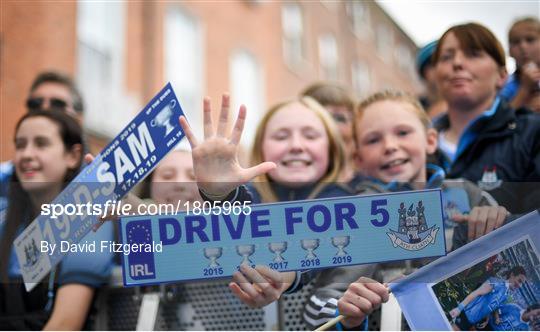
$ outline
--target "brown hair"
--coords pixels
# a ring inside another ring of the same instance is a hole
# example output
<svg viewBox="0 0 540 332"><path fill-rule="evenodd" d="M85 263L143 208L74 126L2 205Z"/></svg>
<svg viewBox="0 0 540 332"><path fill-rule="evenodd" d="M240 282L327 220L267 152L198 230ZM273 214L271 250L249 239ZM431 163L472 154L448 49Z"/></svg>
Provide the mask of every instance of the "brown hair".
<svg viewBox="0 0 540 332"><path fill-rule="evenodd" d="M522 24L530 24L534 26L538 33L540 33L540 21L538 18L534 17L525 17L518 19L512 24L510 29L509 30L509 38L512 31L517 25Z"/></svg>
<svg viewBox="0 0 540 332"><path fill-rule="evenodd" d="M354 112L354 100L350 93L342 86L334 83L326 82L318 82L308 86L306 89L301 92L301 96L306 96L310 97L314 99L320 104L325 107L328 106L343 106L347 108L350 112Z"/></svg>
<svg viewBox="0 0 540 332"><path fill-rule="evenodd" d="M448 34L453 33L455 36L464 52L468 53L479 50L484 51L501 67L506 67L506 62L505 53L501 44L491 31L484 26L473 22L454 26L447 30L440 39L433 57L434 64L439 61L444 41Z"/></svg>
<svg viewBox="0 0 540 332"><path fill-rule="evenodd" d="M261 120L257 128L251 154L251 164L256 165L264 161L262 147L266 128L269 121L275 113L284 107L294 103L299 103L314 112L323 123L329 142L329 163L328 168L322 179L319 179L314 189L308 198L314 198L328 183L336 181L344 165L345 155L343 144L340 136L334 122L322 106L313 99L309 97L300 98L302 99L289 101L277 104L270 108ZM279 200L272 187L270 179L266 173L254 179L254 184L261 197L262 202L274 202Z"/></svg>
<svg viewBox="0 0 540 332"><path fill-rule="evenodd" d="M84 106L82 96L76 85L72 79L67 75L59 72L53 71L46 71L38 74L32 83L30 90L30 94L34 92L37 88L43 84L48 83L54 83L62 85L66 87L70 92L71 97L73 105L73 108L76 112L81 113L84 111Z"/></svg>
<svg viewBox="0 0 540 332"><path fill-rule="evenodd" d="M6 281L8 277L7 271L12 244L18 229L21 225L25 226L29 223L36 217L31 210L32 205L29 194L22 187L16 173L13 173L9 184L8 201L8 205L3 233L0 236L0 281ZM55 110L46 111L42 110L37 110L25 114L17 123L15 133L16 133L23 122L29 118L40 117L44 117L55 123L58 127L59 135L64 145L65 150L69 151L77 144L82 146L82 129L78 122L70 116L61 111ZM77 168L67 170L64 179L64 186L68 184L77 174L82 163L82 152Z"/></svg>

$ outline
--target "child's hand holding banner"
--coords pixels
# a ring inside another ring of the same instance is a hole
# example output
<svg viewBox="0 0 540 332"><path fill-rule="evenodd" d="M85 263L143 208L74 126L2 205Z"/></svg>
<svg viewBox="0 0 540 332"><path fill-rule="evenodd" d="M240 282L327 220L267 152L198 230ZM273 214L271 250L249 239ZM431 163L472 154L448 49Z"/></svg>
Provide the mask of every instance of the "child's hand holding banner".
<svg viewBox="0 0 540 332"><path fill-rule="evenodd" d="M211 206L208 201L198 210L193 209L190 214L182 213L172 216L144 216L121 218L122 249L124 284L128 286L231 276L243 264L253 265L261 264L280 271L288 271L325 268L397 260L441 256L445 254L445 245L443 228L441 191L437 189L366 196L359 196L243 206L236 211L232 209L230 213L210 214Z"/></svg>

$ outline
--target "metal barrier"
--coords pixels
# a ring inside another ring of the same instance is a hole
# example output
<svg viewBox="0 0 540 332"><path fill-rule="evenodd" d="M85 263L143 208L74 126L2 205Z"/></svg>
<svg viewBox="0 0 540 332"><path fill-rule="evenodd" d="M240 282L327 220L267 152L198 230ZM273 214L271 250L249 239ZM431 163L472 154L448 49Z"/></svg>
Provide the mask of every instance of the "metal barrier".
<svg viewBox="0 0 540 332"><path fill-rule="evenodd" d="M285 295L277 302L260 309L251 309L235 297L228 288L229 279L203 282L194 282L161 286L123 288L121 278L121 270L115 269L110 286L101 290L95 303L99 309L93 323L95 330L200 330L213 331L222 330L251 331L272 330L303 331L307 330L302 318L304 305L313 290L314 280L297 293ZM396 317L400 317L399 307L383 305L383 317L393 317L392 323L381 324L381 310L374 312L370 317L369 330L393 329L398 331L401 327Z"/></svg>

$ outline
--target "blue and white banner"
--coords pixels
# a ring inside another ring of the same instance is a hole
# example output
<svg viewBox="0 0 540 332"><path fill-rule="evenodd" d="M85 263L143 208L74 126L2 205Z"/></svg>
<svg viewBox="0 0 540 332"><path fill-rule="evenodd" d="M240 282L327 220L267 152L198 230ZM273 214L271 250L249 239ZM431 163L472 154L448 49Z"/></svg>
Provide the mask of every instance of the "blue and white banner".
<svg viewBox="0 0 540 332"><path fill-rule="evenodd" d="M127 217L121 219L120 226L124 249L123 270L124 282L126 286L212 278L231 276L243 263L253 266L263 264L280 271L314 269L445 255L445 247L441 191L437 189L364 196L358 196L244 206L242 210L228 214L195 213L172 215Z"/></svg>
<svg viewBox="0 0 540 332"><path fill-rule="evenodd" d="M61 206L80 206L87 203L95 205L101 204L107 206L106 202L114 202L124 196L136 184L149 174L159 161L185 136L177 119L183 112L170 83L165 86L99 155L69 184L51 204ZM97 216L86 213L64 213L58 216L40 215L15 239L14 244L23 277L27 290L31 290L52 268L61 261L66 252L59 250L52 250L47 254L38 249L42 240L52 247L61 243L74 244L80 242L90 230L92 226L97 220Z"/></svg>
<svg viewBox="0 0 540 332"><path fill-rule="evenodd" d="M472 242L418 270L414 273L390 285L392 292L396 297L412 330L469 330L474 329L497 330L540 330L540 307L533 310L540 300L540 213L535 211L509 223L497 230Z"/></svg>

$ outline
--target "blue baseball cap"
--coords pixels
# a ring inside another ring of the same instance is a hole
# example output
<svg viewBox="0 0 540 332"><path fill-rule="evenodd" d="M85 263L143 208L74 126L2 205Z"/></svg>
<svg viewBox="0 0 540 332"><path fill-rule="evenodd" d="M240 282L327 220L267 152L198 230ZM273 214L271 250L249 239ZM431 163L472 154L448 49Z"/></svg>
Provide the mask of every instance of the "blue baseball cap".
<svg viewBox="0 0 540 332"><path fill-rule="evenodd" d="M417 52L416 61L416 65L419 75L423 78L424 78L423 71L426 65L430 62L431 58L435 51L437 46L438 40L436 40L427 44L423 47Z"/></svg>

